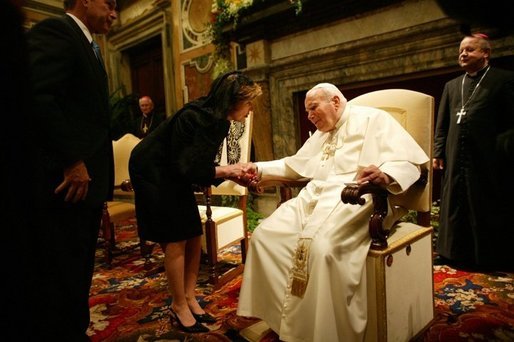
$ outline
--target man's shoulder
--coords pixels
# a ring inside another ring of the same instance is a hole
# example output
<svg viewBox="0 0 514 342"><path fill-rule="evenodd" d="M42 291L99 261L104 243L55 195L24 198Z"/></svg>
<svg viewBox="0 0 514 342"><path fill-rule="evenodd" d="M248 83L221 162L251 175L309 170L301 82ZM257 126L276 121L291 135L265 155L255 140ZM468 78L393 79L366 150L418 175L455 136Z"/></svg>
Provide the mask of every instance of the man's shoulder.
<svg viewBox="0 0 514 342"><path fill-rule="evenodd" d="M509 80L510 80L514 79L514 73L513 71L501 68L495 67L492 66L489 71L490 74L495 77L502 78Z"/></svg>
<svg viewBox="0 0 514 342"><path fill-rule="evenodd" d="M464 75L464 73L446 82L445 86L450 86L461 85L462 79Z"/></svg>
<svg viewBox="0 0 514 342"><path fill-rule="evenodd" d="M502 67L491 66L489 72L497 72L502 73L513 74L514 72L512 70L501 68Z"/></svg>
<svg viewBox="0 0 514 342"><path fill-rule="evenodd" d="M69 34L72 30L73 20L67 16L61 16L59 17L53 17L47 18L39 22L32 27L28 32L28 37L29 39L34 36L44 36L48 35L55 36L69 37Z"/></svg>
<svg viewBox="0 0 514 342"><path fill-rule="evenodd" d="M380 125L388 123L386 122L396 121L396 119L386 110L370 106L352 105L350 115L351 120L354 124L359 125L366 126L370 124L375 125Z"/></svg>
<svg viewBox="0 0 514 342"><path fill-rule="evenodd" d="M350 114L351 115L361 118L380 117L378 116L388 115L386 114L388 113L381 109L375 107L362 105L358 105L350 104L351 107Z"/></svg>
<svg viewBox="0 0 514 342"><path fill-rule="evenodd" d="M58 27L60 28L69 26L70 21L68 20L72 19L65 15L61 16L55 17L49 17L37 23L33 26L29 32L32 31L40 29L46 27Z"/></svg>

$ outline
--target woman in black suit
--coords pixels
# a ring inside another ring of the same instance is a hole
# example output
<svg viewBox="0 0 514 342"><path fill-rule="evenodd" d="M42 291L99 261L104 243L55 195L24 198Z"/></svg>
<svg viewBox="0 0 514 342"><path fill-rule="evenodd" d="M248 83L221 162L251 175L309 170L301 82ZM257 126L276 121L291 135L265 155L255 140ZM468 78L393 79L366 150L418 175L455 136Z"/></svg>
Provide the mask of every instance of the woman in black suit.
<svg viewBox="0 0 514 342"><path fill-rule="evenodd" d="M252 109L252 100L261 94L261 87L240 72L229 72L217 78L213 83L209 95L187 104L173 116L169 118L135 147L131 156L129 170L135 193L136 212L141 239L159 242L166 256L164 261L169 288L173 299L171 310L180 327L187 332L205 332L209 329L200 323L211 323L216 320L201 308L195 297L195 290L200 261L202 225L193 190L193 184L202 185L220 184L226 177L235 180L252 177L256 172L254 164L237 164L222 166L215 165L214 159L224 138L227 136L231 120L243 121Z"/></svg>

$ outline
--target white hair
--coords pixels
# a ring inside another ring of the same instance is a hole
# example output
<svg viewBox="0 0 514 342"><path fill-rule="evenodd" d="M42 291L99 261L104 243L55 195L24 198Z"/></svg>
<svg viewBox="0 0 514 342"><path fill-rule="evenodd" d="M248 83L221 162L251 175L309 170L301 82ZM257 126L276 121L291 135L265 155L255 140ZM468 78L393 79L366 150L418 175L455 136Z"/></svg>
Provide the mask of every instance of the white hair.
<svg viewBox="0 0 514 342"><path fill-rule="evenodd" d="M317 89L322 89L329 98L333 96L337 96L340 100L342 102L347 102L346 98L344 96L340 90L333 84L329 83L319 83L313 87L308 91L306 95Z"/></svg>

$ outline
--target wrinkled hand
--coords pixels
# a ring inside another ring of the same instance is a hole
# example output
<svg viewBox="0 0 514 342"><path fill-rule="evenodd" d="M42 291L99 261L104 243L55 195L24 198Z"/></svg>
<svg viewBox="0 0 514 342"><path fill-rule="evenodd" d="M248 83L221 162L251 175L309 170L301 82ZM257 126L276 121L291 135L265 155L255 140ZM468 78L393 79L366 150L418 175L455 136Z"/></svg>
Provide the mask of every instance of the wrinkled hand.
<svg viewBox="0 0 514 342"><path fill-rule="evenodd" d="M219 171L219 177L224 178L239 178L248 177L257 173L257 169L256 165L250 162L251 163L239 163L221 166L216 167Z"/></svg>
<svg viewBox="0 0 514 342"><path fill-rule="evenodd" d="M77 203L77 202L86 198L88 191L89 182L91 181L86 167L83 161L79 161L64 170L64 179L55 190L54 193L57 194L67 189L67 192L64 200L67 202Z"/></svg>
<svg viewBox="0 0 514 342"><path fill-rule="evenodd" d="M247 186L253 182L257 181L258 179L257 167L254 163L248 162L250 163L239 163L231 165L227 165L230 169L229 174L226 178L231 180L243 186Z"/></svg>
<svg viewBox="0 0 514 342"><path fill-rule="evenodd" d="M443 170L444 168L444 160L440 158L433 158L432 165L434 170Z"/></svg>
<svg viewBox="0 0 514 342"><path fill-rule="evenodd" d="M391 178L386 174L382 172L379 168L374 165L370 165L362 169L357 175L357 180L356 178L357 183L361 184L367 182L384 187L388 186L391 182Z"/></svg>
<svg viewBox="0 0 514 342"><path fill-rule="evenodd" d="M258 169L256 164L250 162L246 164L245 169L245 173L241 178L242 182L243 180L243 185L249 187L247 186L254 185L258 182L260 178L258 173Z"/></svg>
<svg viewBox="0 0 514 342"><path fill-rule="evenodd" d="M258 170L257 165L251 162L245 164L244 165L243 169L245 174L244 173L243 178L248 178L252 179L253 178L258 177Z"/></svg>

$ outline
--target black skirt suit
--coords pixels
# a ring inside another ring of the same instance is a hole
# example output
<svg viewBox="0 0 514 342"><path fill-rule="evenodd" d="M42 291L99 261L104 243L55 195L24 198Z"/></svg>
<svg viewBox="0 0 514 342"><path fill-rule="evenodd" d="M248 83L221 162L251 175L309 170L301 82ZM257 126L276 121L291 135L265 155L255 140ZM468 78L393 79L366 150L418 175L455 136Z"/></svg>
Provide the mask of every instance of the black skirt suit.
<svg viewBox="0 0 514 342"><path fill-rule="evenodd" d="M162 123L135 147L130 157L129 170L135 193L136 212L139 229L139 234L142 239L161 243L187 240L202 234L202 226L192 184L205 185L219 184L222 180L215 179L215 157L223 140L227 135L231 123L226 119L214 117L212 110L204 105L204 101L200 100L188 104L173 116Z"/></svg>

